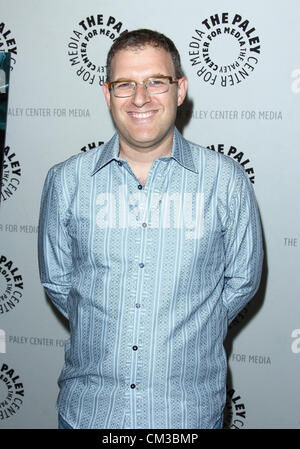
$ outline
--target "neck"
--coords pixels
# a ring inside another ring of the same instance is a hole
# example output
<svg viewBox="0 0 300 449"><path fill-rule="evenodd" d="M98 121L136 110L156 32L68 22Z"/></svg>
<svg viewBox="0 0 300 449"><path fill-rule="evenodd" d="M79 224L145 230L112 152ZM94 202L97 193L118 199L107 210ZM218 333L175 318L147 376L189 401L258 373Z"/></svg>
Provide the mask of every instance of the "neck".
<svg viewBox="0 0 300 449"><path fill-rule="evenodd" d="M136 165L144 165L153 164L154 160L160 157L165 157L170 156L172 149L174 130L161 142L155 145L143 146L137 146L130 144L119 135L120 148L118 156Z"/></svg>
<svg viewBox="0 0 300 449"><path fill-rule="evenodd" d="M126 141L119 137L120 145L119 157L125 159L129 164L132 170L139 181L143 185L145 185L148 174L151 167L155 159L162 157L166 157L170 155L172 150L172 147L174 131L165 138L163 142L154 146L147 146L143 147L131 145Z"/></svg>

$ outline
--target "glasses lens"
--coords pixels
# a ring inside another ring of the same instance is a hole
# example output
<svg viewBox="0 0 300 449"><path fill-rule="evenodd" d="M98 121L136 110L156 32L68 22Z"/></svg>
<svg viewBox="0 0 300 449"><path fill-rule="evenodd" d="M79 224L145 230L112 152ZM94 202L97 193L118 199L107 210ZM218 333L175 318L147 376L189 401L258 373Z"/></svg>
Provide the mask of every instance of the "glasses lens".
<svg viewBox="0 0 300 449"><path fill-rule="evenodd" d="M167 78L149 78L147 82L147 89L149 93L156 94L163 93L169 90L169 79Z"/></svg>
<svg viewBox="0 0 300 449"><path fill-rule="evenodd" d="M152 77L145 80L145 84L148 94L158 94L166 92L169 90L170 81L168 77ZM134 95L135 90L136 86L136 82L128 80L129 81L123 80L125 81L120 81L112 83L114 95L117 97L129 97Z"/></svg>
<svg viewBox="0 0 300 449"><path fill-rule="evenodd" d="M135 88L135 82L125 81L123 82L117 82L113 84L113 87L114 95L118 97L125 97L133 95Z"/></svg>

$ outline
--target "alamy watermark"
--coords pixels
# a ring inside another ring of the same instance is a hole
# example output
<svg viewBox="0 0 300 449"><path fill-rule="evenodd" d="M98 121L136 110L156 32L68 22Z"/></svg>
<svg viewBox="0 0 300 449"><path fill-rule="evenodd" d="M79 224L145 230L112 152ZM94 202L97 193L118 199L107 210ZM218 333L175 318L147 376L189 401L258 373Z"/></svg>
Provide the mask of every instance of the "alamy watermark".
<svg viewBox="0 0 300 449"><path fill-rule="evenodd" d="M119 229L145 227L169 229L185 229L185 238L192 239L197 239L202 237L204 233L204 193L200 192L170 193L153 193L148 196L143 192L139 191L135 193L128 194L126 185L121 185L117 194L109 192L100 193L97 197L96 204L99 208L96 215L96 222L98 227L102 229L109 228L117 228Z"/></svg>

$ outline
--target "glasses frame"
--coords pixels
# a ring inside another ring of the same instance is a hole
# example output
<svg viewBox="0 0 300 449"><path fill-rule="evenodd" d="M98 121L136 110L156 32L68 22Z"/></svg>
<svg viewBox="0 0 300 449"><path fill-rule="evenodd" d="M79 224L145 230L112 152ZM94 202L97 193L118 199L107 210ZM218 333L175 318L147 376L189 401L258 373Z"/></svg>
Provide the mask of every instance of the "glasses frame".
<svg viewBox="0 0 300 449"><path fill-rule="evenodd" d="M147 90L147 86L146 83L151 79L168 79L170 84L174 84L178 83L179 80L175 77L173 77L169 75L159 75L157 76L151 76L147 78L140 82L134 81L136 80L126 79L122 79L115 81L106 82L106 84L109 90L113 92L114 96L118 98L128 98L134 95L138 84L143 84L147 92L151 95L158 95L169 91L169 85L167 90L159 93L152 93ZM122 83L123 82L127 82L134 83L134 90L132 94L130 95L122 96L116 95L114 89L114 85L118 83Z"/></svg>

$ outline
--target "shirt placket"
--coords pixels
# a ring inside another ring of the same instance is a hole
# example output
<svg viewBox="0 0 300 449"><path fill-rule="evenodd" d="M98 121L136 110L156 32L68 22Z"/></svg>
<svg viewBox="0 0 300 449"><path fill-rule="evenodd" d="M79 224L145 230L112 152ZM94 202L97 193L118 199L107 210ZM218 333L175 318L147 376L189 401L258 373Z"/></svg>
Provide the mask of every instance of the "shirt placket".
<svg viewBox="0 0 300 449"><path fill-rule="evenodd" d="M128 327L126 341L128 357L127 370L128 376L126 380L128 387L126 397L127 408L126 411L126 425L132 428L143 428L146 424L146 407L143 403L147 389L148 379L141 374L150 371L144 366L148 364L146 352L147 338L150 330L149 321L151 316L152 304L153 299L150 291L144 287L147 283L149 286L149 278L154 267L154 261L150 260L147 249L150 245L154 245L153 233L150 220L151 214L151 195L155 194L158 195L162 192L163 176L162 169L165 164L159 161L155 161L148 175L146 184L144 187L137 183L135 176L129 180L131 194L135 188L139 191L138 202L134 204L135 208L135 229L131 231L134 236L135 255L133 261L134 267L130 293L131 313L130 323ZM157 207L157 201L154 201L154 207Z"/></svg>

